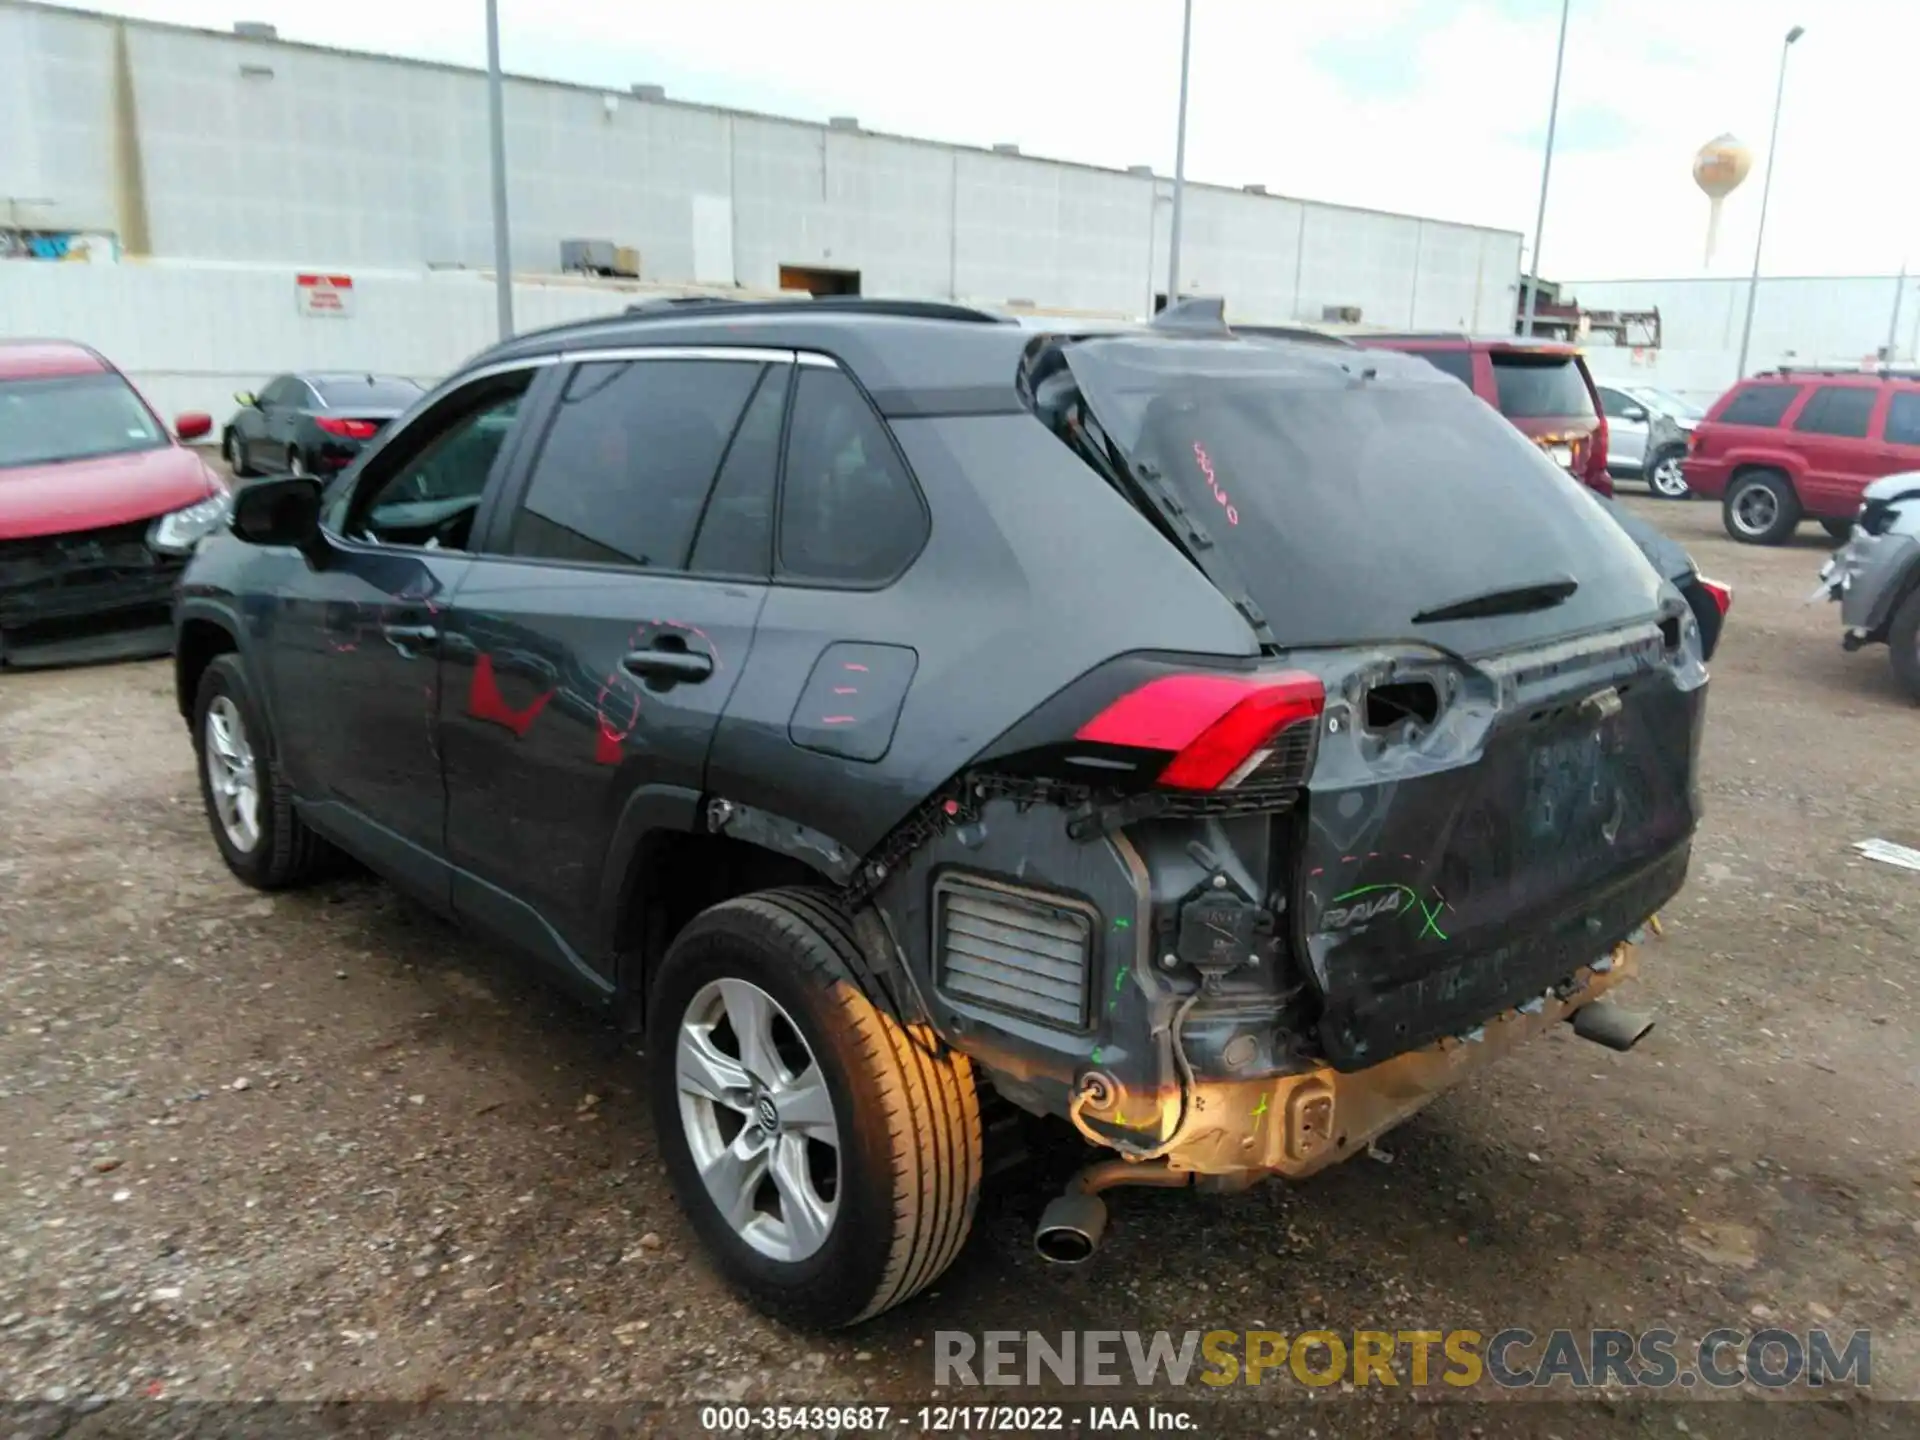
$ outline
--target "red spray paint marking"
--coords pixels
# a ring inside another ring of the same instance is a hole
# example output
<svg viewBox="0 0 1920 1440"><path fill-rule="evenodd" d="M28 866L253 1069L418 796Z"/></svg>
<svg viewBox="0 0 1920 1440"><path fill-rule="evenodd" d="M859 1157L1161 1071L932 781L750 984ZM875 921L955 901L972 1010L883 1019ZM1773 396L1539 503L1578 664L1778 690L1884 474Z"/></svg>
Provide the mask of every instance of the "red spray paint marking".
<svg viewBox="0 0 1920 1440"><path fill-rule="evenodd" d="M839 725L855 723L856 717L845 715L823 716L821 723L828 725Z"/></svg>
<svg viewBox="0 0 1920 1440"><path fill-rule="evenodd" d="M1237 526L1239 517L1237 511L1217 478L1213 464L1202 443L1195 440L1193 448L1197 463L1215 500L1223 507L1230 525Z"/></svg>
<svg viewBox="0 0 1920 1440"><path fill-rule="evenodd" d="M858 693L857 687L849 686L834 686L832 692L836 695L850 695Z"/></svg>
<svg viewBox="0 0 1920 1440"><path fill-rule="evenodd" d="M476 663L470 687L468 706L469 714L482 721L499 724L511 731L518 738L523 738L552 697L551 690L542 693L522 709L515 709L507 704L500 692L491 656L482 652Z"/></svg>
<svg viewBox="0 0 1920 1440"><path fill-rule="evenodd" d="M862 664L847 662L843 662L843 669L852 672L867 673L868 667Z"/></svg>
<svg viewBox="0 0 1920 1440"><path fill-rule="evenodd" d="M329 648L333 653L340 654L354 653L358 648L357 643L352 641L340 642L329 639L327 643Z"/></svg>

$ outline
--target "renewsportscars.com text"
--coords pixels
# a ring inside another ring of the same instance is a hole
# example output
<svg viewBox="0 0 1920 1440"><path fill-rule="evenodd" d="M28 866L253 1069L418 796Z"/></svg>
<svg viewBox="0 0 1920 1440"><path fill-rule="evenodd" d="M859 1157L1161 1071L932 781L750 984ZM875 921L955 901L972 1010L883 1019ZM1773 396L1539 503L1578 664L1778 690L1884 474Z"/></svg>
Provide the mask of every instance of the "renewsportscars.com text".
<svg viewBox="0 0 1920 1440"><path fill-rule="evenodd" d="M1749 1380L1764 1387L1871 1385L1871 1333L1716 1330L1689 1341L1670 1330L1555 1330L1544 1335L1513 1327L1488 1334L1473 1330L1316 1330L1290 1334L1270 1330L1022 1332L936 1331L934 1353L935 1386L1109 1386L1302 1384L1471 1388L1485 1381L1506 1388L1623 1386L1638 1389L1730 1388Z"/></svg>

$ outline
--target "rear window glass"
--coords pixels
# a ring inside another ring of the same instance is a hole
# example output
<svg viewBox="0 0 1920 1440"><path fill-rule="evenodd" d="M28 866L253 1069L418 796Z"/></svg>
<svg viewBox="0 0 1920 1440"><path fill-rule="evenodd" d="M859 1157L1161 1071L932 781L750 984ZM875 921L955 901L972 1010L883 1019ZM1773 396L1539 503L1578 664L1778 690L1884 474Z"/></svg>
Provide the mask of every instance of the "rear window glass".
<svg viewBox="0 0 1920 1440"><path fill-rule="evenodd" d="M1132 467L1148 466L1148 484L1164 484L1203 526L1232 570L1285 645L1425 640L1467 651L1622 622L1647 612L1653 578L1637 548L1581 487L1488 406L1411 358L1374 353L1353 357L1195 340L1128 340L1089 340L1066 348L1066 362L1094 421ZM1554 610L1475 620L1414 621L1417 615L1502 590L1571 578L1579 589ZM1058 434L1075 419L1042 381L1034 403Z"/></svg>
<svg viewBox="0 0 1920 1440"><path fill-rule="evenodd" d="M1888 443L1909 446L1920 446L1920 391L1896 390L1891 398L1885 429L1885 439Z"/></svg>
<svg viewBox="0 0 1920 1440"><path fill-rule="evenodd" d="M1745 386L1738 390L1718 417L1718 423L1758 426L1776 426L1801 392L1800 386L1771 384Z"/></svg>
<svg viewBox="0 0 1920 1440"><path fill-rule="evenodd" d="M322 399L329 407L374 406L386 408L405 408L422 395L422 387L407 379L377 376L357 379L327 379L314 382Z"/></svg>
<svg viewBox="0 0 1920 1440"><path fill-rule="evenodd" d="M1496 351L1491 356L1501 412L1512 418L1592 418L1595 413L1587 381L1575 356L1518 354Z"/></svg>

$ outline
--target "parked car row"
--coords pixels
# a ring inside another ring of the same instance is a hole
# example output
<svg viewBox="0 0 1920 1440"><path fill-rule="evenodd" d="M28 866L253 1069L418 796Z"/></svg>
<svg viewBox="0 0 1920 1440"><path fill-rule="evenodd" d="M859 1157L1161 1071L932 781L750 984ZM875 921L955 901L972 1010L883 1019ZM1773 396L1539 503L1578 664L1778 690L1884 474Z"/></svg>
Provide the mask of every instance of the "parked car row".
<svg viewBox="0 0 1920 1440"><path fill-rule="evenodd" d="M813 1326L861 1322L931 1285L965 1244L980 1189L989 1103L1063 1121L1103 1155L1045 1210L1034 1243L1050 1261L1086 1261L1106 1228L1102 1192L1126 1183L1217 1188L1308 1174L1357 1154L1448 1086L1555 1023L1624 1051L1653 1023L1605 998L1632 969L1639 927L1682 886L1695 824L1707 670L1696 616L1646 548L1563 471L1596 465L1604 424L1566 425L1577 369L1528 353L1508 397L1555 425L1531 438L1414 357L1312 335L1247 337L1194 301L1123 333L1042 332L952 305L849 301L682 306L517 337L474 358L378 435L334 483L299 475L250 483L183 576L174 674L215 845L236 877L266 890L306 881L345 851L642 1033L660 1155L691 1224L726 1277L767 1309Z"/></svg>
<svg viewBox="0 0 1920 1440"><path fill-rule="evenodd" d="M235 477L249 477L260 473L331 474L349 465L362 446L424 393L422 386L409 378L370 374L316 372L278 375L257 393L241 392L234 397L240 408L222 431L223 452Z"/></svg>

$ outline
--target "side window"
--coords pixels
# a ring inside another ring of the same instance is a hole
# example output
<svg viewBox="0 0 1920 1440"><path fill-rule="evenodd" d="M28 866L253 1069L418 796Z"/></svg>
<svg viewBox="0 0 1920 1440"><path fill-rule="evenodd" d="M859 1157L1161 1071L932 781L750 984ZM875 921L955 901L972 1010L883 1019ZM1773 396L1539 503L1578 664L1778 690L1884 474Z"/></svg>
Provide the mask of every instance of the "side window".
<svg viewBox="0 0 1920 1440"><path fill-rule="evenodd" d="M1920 390L1895 390L1892 396L1885 426L1885 442L1892 444L1920 447Z"/></svg>
<svg viewBox="0 0 1920 1440"><path fill-rule="evenodd" d="M1421 350L1413 352L1441 371L1461 381L1470 388L1474 386L1473 353L1467 350Z"/></svg>
<svg viewBox="0 0 1920 1440"><path fill-rule="evenodd" d="M290 376L279 376L270 381L258 396L261 407L283 407L289 404L292 391L296 382Z"/></svg>
<svg viewBox="0 0 1920 1440"><path fill-rule="evenodd" d="M777 575L792 582L879 586L896 577L918 553L927 535L928 519L917 489L883 423L851 379L836 368L803 368L798 377L789 434L780 510Z"/></svg>
<svg viewBox="0 0 1920 1440"><path fill-rule="evenodd" d="M1795 423L1795 431L1851 438L1865 438L1869 419L1878 392L1874 386L1853 386L1824 386L1817 388Z"/></svg>
<svg viewBox="0 0 1920 1440"><path fill-rule="evenodd" d="M1801 386L1769 384L1744 387L1737 392L1717 419L1718 423L1771 427L1776 426L1801 392Z"/></svg>
<svg viewBox="0 0 1920 1440"><path fill-rule="evenodd" d="M769 573L774 529L774 503L782 423L793 366L782 364L766 368L729 447L699 526L688 568L697 573L765 579Z"/></svg>
<svg viewBox="0 0 1920 1440"><path fill-rule="evenodd" d="M764 364L718 360L643 360L583 363L575 370L555 411L513 526L507 552L519 556L675 570L685 569L708 496L750 398L767 368Z"/></svg>
<svg viewBox="0 0 1920 1440"><path fill-rule="evenodd" d="M490 379L448 400L412 424L370 462L351 499L343 530L349 537L384 544L463 550L468 547L472 524L491 471L514 424L534 372L529 369Z"/></svg>
<svg viewBox="0 0 1920 1440"><path fill-rule="evenodd" d="M1635 402L1623 392L1607 387L1600 387L1599 392L1604 414L1611 419L1623 419L1627 410L1637 407Z"/></svg>

